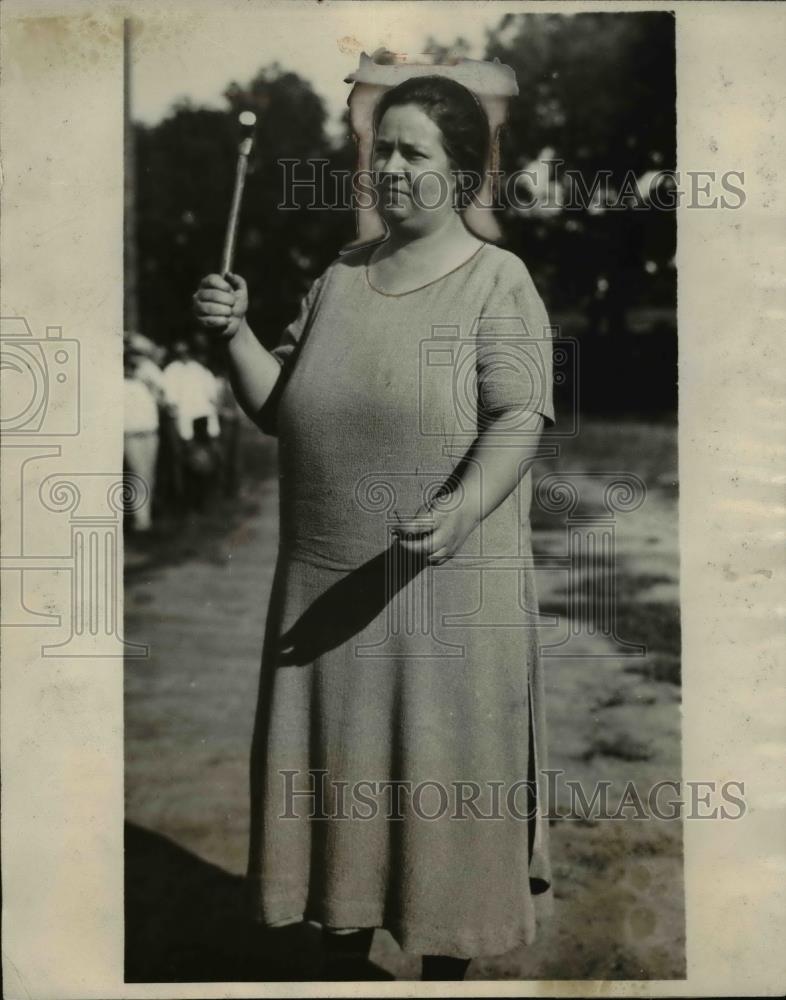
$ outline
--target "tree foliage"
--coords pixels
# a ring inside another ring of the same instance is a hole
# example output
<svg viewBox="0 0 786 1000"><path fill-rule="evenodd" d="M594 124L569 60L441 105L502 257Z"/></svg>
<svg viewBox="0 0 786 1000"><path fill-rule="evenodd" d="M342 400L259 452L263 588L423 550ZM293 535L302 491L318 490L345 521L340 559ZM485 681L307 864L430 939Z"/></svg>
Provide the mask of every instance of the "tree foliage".
<svg viewBox="0 0 786 1000"><path fill-rule="evenodd" d="M513 143L511 155L534 156L545 147L553 147L569 166L591 173L609 169L619 184L628 170L640 174L652 167L674 166L676 137L675 110L676 95L674 17L668 12L631 13L586 13L569 16L553 14L507 14L489 37L486 58L496 57L514 68L521 94L511 103L508 134Z"/></svg>
<svg viewBox="0 0 786 1000"><path fill-rule="evenodd" d="M508 173L525 168L546 150L556 179L575 171L588 191L600 175L612 191L651 170L676 168L676 96L674 16L666 11L637 13L531 14L507 14L488 38L486 58L498 58L515 70L520 94L511 101L501 150L502 168ZM673 259L677 244L675 212L619 210L595 213L581 208L539 216L535 213L508 213L503 222L509 242L537 274L552 309L580 308L588 312L600 283L608 285L608 296L616 301L613 314L622 316L633 301L673 308L675 291Z"/></svg>

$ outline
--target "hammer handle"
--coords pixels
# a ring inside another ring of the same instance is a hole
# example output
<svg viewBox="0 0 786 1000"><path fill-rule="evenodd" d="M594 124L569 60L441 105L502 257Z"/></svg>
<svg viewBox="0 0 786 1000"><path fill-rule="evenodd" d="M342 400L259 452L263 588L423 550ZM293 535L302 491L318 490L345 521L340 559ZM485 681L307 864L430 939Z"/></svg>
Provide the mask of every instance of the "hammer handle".
<svg viewBox="0 0 786 1000"><path fill-rule="evenodd" d="M246 138L240 145L235 178L233 194L225 238L220 272L223 277L231 271L234 257L240 209L248 164L248 159L252 143L251 138Z"/></svg>

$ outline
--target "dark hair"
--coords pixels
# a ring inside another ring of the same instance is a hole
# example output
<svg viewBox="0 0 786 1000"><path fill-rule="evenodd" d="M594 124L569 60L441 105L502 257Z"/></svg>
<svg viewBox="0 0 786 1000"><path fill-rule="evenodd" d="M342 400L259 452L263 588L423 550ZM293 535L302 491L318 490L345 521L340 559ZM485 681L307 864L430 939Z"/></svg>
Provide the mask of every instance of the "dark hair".
<svg viewBox="0 0 786 1000"><path fill-rule="evenodd" d="M487 115L477 98L468 88L449 78L439 75L410 77L384 93L374 109L373 123L375 136L385 112L393 107L411 104L418 106L440 129L443 146L455 169L469 174L472 182L464 187L464 197L475 192L481 185L489 150L490 139L489 134L490 128Z"/></svg>

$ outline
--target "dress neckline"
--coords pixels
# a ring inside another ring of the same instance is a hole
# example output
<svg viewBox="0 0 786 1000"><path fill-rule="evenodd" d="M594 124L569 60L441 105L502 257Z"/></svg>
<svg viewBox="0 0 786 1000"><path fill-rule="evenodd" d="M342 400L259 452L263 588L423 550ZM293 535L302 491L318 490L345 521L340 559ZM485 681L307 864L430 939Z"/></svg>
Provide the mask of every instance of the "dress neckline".
<svg viewBox="0 0 786 1000"><path fill-rule="evenodd" d="M444 274L421 286L399 293L386 292L374 286L370 279L368 270L370 259L377 245L371 247L367 256L364 268L364 272L367 285L376 293L386 297L397 298L404 297L432 286L453 274L468 264L488 245L484 240L477 249L465 260Z"/></svg>

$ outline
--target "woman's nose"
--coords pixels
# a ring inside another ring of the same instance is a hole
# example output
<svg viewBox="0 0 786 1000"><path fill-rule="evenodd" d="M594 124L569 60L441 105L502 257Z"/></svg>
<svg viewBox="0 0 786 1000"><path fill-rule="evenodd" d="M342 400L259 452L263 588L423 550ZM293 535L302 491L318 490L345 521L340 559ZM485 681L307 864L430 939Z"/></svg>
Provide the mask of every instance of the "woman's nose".
<svg viewBox="0 0 786 1000"><path fill-rule="evenodd" d="M393 150L388 156L381 166L380 173L385 174L394 174L403 175L404 171L405 161L398 150Z"/></svg>

